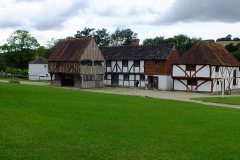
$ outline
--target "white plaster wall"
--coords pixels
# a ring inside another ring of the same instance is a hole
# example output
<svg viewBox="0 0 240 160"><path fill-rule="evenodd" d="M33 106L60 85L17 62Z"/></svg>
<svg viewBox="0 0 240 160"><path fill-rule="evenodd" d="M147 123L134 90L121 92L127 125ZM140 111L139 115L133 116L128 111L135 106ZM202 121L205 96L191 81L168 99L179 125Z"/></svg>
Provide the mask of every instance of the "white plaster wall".
<svg viewBox="0 0 240 160"><path fill-rule="evenodd" d="M134 80L134 75L129 75L129 80Z"/></svg>
<svg viewBox="0 0 240 160"><path fill-rule="evenodd" d="M112 72L116 72L117 71L116 62L117 61L111 61Z"/></svg>
<svg viewBox="0 0 240 160"><path fill-rule="evenodd" d="M196 68L196 70L200 70L196 73L196 77L210 77L210 69L209 65L208 65L204 67L203 67L203 65L197 65ZM202 67L204 68L200 69Z"/></svg>
<svg viewBox="0 0 240 160"><path fill-rule="evenodd" d="M203 92L211 92L211 81L209 81L207 82L202 85L198 87L198 91ZM198 85L204 82L205 81L199 80L198 79L198 83L197 81Z"/></svg>
<svg viewBox="0 0 240 160"><path fill-rule="evenodd" d="M32 80L51 80L51 77L49 73L48 72L48 65L46 64L29 64L29 79Z"/></svg>
<svg viewBox="0 0 240 160"><path fill-rule="evenodd" d="M144 61L142 59L140 62L140 72L143 73L144 73Z"/></svg>
<svg viewBox="0 0 240 160"><path fill-rule="evenodd" d="M140 81L140 85L141 87L145 87L145 81Z"/></svg>
<svg viewBox="0 0 240 160"><path fill-rule="evenodd" d="M135 69L135 73L140 73L140 68L138 67L134 67Z"/></svg>
<svg viewBox="0 0 240 160"><path fill-rule="evenodd" d="M174 90L183 91L187 91L187 87L180 82L181 81L175 80L174 81ZM182 80L183 83L186 84L187 84L187 81L186 80Z"/></svg>
<svg viewBox="0 0 240 160"><path fill-rule="evenodd" d="M128 73L128 67L123 67L123 71L124 73Z"/></svg>
<svg viewBox="0 0 240 160"><path fill-rule="evenodd" d="M162 75L158 76L158 88L161 90L172 90L173 88L173 78L172 80L171 76L167 76Z"/></svg>
<svg viewBox="0 0 240 160"><path fill-rule="evenodd" d="M133 61L128 61L128 66L130 71L129 72L134 73L134 67L132 67L134 62ZM130 68L132 69L130 70ZM132 68L131 67L132 67Z"/></svg>
<svg viewBox="0 0 240 160"><path fill-rule="evenodd" d="M129 81L129 85L130 87L134 87L135 86L134 81Z"/></svg>
<svg viewBox="0 0 240 160"><path fill-rule="evenodd" d="M185 77L185 74L179 67L181 67L184 71L186 67L185 65L178 65L180 66L178 67L179 66L173 65L173 76L180 77Z"/></svg>
<svg viewBox="0 0 240 160"><path fill-rule="evenodd" d="M119 80L123 80L123 74L119 74Z"/></svg>
<svg viewBox="0 0 240 160"><path fill-rule="evenodd" d="M107 67L107 72L111 72L111 70L112 72L111 67Z"/></svg>

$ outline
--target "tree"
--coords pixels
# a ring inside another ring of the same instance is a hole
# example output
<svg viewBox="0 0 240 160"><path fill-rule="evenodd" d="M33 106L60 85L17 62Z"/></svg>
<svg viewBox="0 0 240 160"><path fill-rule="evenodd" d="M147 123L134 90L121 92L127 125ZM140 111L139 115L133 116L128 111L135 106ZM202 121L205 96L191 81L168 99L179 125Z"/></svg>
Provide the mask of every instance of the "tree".
<svg viewBox="0 0 240 160"><path fill-rule="evenodd" d="M201 40L196 38L191 38L185 35L181 34L179 35L177 35L173 37L173 41L175 44L180 53L183 54L189 50L193 45L195 42Z"/></svg>
<svg viewBox="0 0 240 160"><path fill-rule="evenodd" d="M191 38L185 35L181 34L179 35L177 35L171 38L164 39L166 38L162 37L158 37L146 39L143 41L143 45L153 45L170 44L175 44L180 53L183 54L192 47L192 46L196 41L201 40L196 38Z"/></svg>
<svg viewBox="0 0 240 160"><path fill-rule="evenodd" d="M1 49L4 54L4 57L6 61L7 66L16 68L25 69L28 67L28 63L33 59L37 48L40 46L36 38L31 35L28 31L21 30L17 30L7 39L7 43L2 46Z"/></svg>
<svg viewBox="0 0 240 160"><path fill-rule="evenodd" d="M130 29L120 29L118 28L113 34L112 32L111 39L111 45L131 45L133 39L137 39L137 33L135 33Z"/></svg>
<svg viewBox="0 0 240 160"><path fill-rule="evenodd" d="M96 43L100 46L108 46L110 43L111 38L109 32L104 28L96 30L93 34L93 37Z"/></svg>
<svg viewBox="0 0 240 160"><path fill-rule="evenodd" d="M167 42L165 38L160 36L159 38L158 36L154 38L149 38L144 40L143 43L143 45L155 45L166 44Z"/></svg>
<svg viewBox="0 0 240 160"><path fill-rule="evenodd" d="M217 42L220 41L232 41L232 35L230 34L225 37L221 38L220 38L216 40Z"/></svg>
<svg viewBox="0 0 240 160"><path fill-rule="evenodd" d="M240 41L240 38L236 37L232 39L234 40L232 41Z"/></svg>
<svg viewBox="0 0 240 160"><path fill-rule="evenodd" d="M93 31L96 29L92 28L88 28L86 27L81 31L77 31L77 34L74 35L76 39L77 38L90 37L93 37Z"/></svg>

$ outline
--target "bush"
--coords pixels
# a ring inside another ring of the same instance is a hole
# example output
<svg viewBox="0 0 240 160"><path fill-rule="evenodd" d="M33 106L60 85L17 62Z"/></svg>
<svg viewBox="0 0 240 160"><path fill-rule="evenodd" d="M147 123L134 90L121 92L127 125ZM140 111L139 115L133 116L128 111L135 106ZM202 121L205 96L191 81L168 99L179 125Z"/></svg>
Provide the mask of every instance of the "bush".
<svg viewBox="0 0 240 160"><path fill-rule="evenodd" d="M18 75L27 76L28 74L27 70L23 70L14 68L6 68L6 73L11 73L13 75Z"/></svg>

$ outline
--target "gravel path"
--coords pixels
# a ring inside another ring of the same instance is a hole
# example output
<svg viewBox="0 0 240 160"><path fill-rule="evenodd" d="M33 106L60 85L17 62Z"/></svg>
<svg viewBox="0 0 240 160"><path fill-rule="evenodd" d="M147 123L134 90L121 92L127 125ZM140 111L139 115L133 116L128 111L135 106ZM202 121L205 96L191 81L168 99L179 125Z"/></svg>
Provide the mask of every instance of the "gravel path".
<svg viewBox="0 0 240 160"><path fill-rule="evenodd" d="M156 98L173 100L184 101L198 103L206 105L217 106L229 108L240 109L240 105L232 105L216 103L206 102L201 101L197 100L192 100L191 98L211 97L219 97L219 95L206 94L198 93L185 92L171 91L166 91L150 90L134 89L124 88L106 87L102 89L88 89L84 91L87 91L103 93L117 94L126 95L132 95L139 96Z"/></svg>

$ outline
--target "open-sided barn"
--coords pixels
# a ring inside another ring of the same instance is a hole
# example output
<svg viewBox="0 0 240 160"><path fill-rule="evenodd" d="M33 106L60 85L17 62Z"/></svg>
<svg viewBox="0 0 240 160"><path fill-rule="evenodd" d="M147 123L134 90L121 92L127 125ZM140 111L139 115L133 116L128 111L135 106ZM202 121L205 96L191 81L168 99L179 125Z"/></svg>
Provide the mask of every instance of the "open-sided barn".
<svg viewBox="0 0 240 160"><path fill-rule="evenodd" d="M89 88L99 86L103 86L103 79L105 70L104 63L104 58L95 41L91 38L83 38L81 39L69 39L60 41L53 50L50 55L48 61L48 66L49 72L51 76L55 75L55 80L53 80L52 84L58 86L71 86L85 88Z"/></svg>

